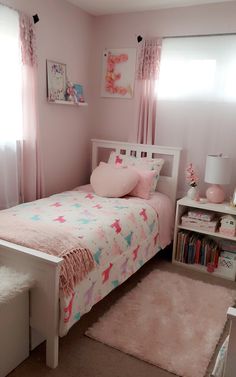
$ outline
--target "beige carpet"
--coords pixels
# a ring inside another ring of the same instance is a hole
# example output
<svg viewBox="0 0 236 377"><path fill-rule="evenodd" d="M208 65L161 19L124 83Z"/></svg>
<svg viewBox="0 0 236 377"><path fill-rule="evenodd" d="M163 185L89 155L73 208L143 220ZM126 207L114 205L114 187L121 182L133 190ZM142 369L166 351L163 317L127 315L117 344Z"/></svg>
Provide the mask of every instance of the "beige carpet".
<svg viewBox="0 0 236 377"><path fill-rule="evenodd" d="M188 278L178 274L159 270L155 270L142 280L137 286L123 297L96 323L87 331L86 335L115 348L183 377L203 377L206 371L226 322L226 311L235 301L235 292L226 288L217 286Z"/></svg>
<svg viewBox="0 0 236 377"><path fill-rule="evenodd" d="M181 266L174 265L164 260L167 251L159 254L145 265L134 275L100 302L74 326L65 337L60 339L60 360L58 368L51 370L45 366L45 344L41 345L31 353L30 357L15 369L9 376L14 377L112 377L173 377L173 374L165 370L136 358L90 338L84 336L84 332L115 304L119 299L136 286L138 282L146 276L152 271L158 268L164 271L177 272L182 275L214 284L223 286L231 289L235 289L235 282L230 281L203 273L187 269ZM217 350L209 368L209 373L212 370L217 352Z"/></svg>

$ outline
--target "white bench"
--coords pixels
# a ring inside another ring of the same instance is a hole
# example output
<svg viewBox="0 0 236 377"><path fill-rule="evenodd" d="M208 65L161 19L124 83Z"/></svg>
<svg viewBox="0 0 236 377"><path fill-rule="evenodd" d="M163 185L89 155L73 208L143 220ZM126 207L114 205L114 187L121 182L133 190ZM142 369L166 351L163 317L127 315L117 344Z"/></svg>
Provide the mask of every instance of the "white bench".
<svg viewBox="0 0 236 377"><path fill-rule="evenodd" d="M14 271L5 267L0 267L0 377L4 377L24 360L29 356L29 290L33 283L29 276L17 273Z"/></svg>

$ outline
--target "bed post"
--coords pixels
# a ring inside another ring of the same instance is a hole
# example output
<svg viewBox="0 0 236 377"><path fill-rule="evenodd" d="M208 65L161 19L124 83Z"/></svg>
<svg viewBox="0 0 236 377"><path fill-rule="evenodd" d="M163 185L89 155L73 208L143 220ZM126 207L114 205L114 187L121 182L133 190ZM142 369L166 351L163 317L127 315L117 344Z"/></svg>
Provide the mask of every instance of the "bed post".
<svg viewBox="0 0 236 377"><path fill-rule="evenodd" d="M236 347L236 308L230 307L227 312L227 315L230 320L230 328L229 341L224 370L224 377L235 377L236 371L236 359L235 355Z"/></svg>
<svg viewBox="0 0 236 377"><path fill-rule="evenodd" d="M52 292L52 300L51 305L48 309L47 313L48 323L50 323L47 334L46 343L46 365L51 368L55 368L58 366L59 354L59 335L58 337L59 331L59 282L60 268L53 269L51 272Z"/></svg>

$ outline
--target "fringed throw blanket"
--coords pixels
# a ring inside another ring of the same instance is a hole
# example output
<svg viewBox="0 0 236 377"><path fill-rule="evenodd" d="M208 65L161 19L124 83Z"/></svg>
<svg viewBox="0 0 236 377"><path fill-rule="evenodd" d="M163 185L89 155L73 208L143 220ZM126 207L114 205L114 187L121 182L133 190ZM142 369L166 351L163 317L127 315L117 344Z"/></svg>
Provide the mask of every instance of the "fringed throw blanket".
<svg viewBox="0 0 236 377"><path fill-rule="evenodd" d="M94 260L90 250L82 246L80 240L71 234L68 229L61 230L55 225L45 225L41 223L33 223L29 221L18 219L14 214L12 210L2 211L0 218L0 238L10 242L34 249L52 255L63 258L65 262L61 265L60 276L60 287L66 296L72 293L75 285L83 279L94 267Z"/></svg>

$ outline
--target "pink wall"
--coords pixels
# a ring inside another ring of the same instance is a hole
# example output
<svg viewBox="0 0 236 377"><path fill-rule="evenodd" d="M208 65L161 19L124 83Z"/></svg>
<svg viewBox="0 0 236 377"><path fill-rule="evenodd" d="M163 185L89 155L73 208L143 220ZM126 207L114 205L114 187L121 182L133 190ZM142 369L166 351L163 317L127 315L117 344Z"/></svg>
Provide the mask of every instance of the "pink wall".
<svg viewBox="0 0 236 377"><path fill-rule="evenodd" d="M46 193L49 194L72 188L87 181L90 155L89 143L90 137L90 107L80 107L48 104L46 100L46 59L67 63L67 73L71 81L78 82L84 85L86 100L90 103L90 55L93 32L93 18L78 8L62 0L4 0L0 2L33 15L37 12L41 21L36 24L37 34L38 60L39 104L39 109L41 137L41 145L44 162Z"/></svg>
<svg viewBox="0 0 236 377"><path fill-rule="evenodd" d="M236 32L236 2L227 2L229 3L203 6L187 7L157 11L99 17L95 18L95 29L96 37L93 47L93 59L94 63L93 72L93 95L92 99L93 122L93 137L126 141L133 139L133 127L136 121L137 111L137 99L109 99L100 97L102 53L105 48L137 47L136 36L140 34L146 37L215 33ZM163 102L158 104L158 115L157 144L175 146L182 146L183 152L180 173L179 195L183 195L187 189L184 182L184 170L187 162L192 161L200 171L202 181L204 180L204 171L206 154L222 152L236 158L236 150L235 146L236 134L235 122L236 118L236 107L234 103L212 105L212 108L208 107L204 113L199 113L198 108L192 104L168 104ZM236 184L236 175L234 174L231 190ZM203 181L201 186L202 192L205 188Z"/></svg>
<svg viewBox="0 0 236 377"><path fill-rule="evenodd" d="M118 140L132 140L137 113L137 99L107 99L100 97L100 91L102 55L104 48L137 47L136 35L141 34L146 37L211 33L236 32L236 2L203 6L189 7L103 17L92 17L64 0L0 0L5 4L22 10L30 14L39 13L40 21L37 26L39 100L40 124L46 188L48 194L68 189L88 181L90 166L90 136ZM161 145L181 146L184 150L181 167L179 191L181 196L186 189L183 172L187 162L192 161L197 165L202 174L203 179L205 159L207 153L223 152L236 157L234 144L236 133L235 121L236 117L235 104L221 104L216 108L208 109L206 114L198 113L196 109L180 106L167 107L167 103L159 103L158 116L157 143ZM90 103L87 108L48 104L46 100L46 58L66 63L69 77L73 81L84 84L86 100ZM232 185L236 185L236 177L234 176Z"/></svg>

